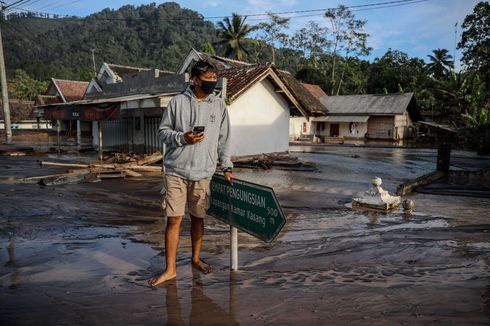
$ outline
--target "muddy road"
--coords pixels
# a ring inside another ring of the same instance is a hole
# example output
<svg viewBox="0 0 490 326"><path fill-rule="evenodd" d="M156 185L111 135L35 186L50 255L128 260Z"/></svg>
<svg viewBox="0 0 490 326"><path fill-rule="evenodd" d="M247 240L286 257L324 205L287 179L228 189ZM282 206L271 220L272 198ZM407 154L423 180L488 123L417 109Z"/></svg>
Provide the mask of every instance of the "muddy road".
<svg viewBox="0 0 490 326"><path fill-rule="evenodd" d="M160 176L156 173L125 180L105 180L99 183L45 187L34 184L17 184L15 178L61 172L60 168L40 168L38 159L89 161L95 157L71 155L55 156L0 157L0 325L143 325L180 324L211 325L256 324L363 325L424 324L488 324L490 319L490 200L486 198L458 197L414 193L408 197L415 202L414 215L406 216L399 212L385 213L354 211L349 208L351 198L367 189L372 178L377 175L383 179L383 188L393 193L399 183L431 171L435 168L435 151L424 149L397 149L330 147L319 153L302 153L311 149L296 146L294 155L318 165L318 172L236 170L236 174L243 179L274 187L287 217L287 224L274 243L267 245L243 233L239 234L239 272L229 273L228 227L210 217L206 221L203 258L215 265L214 273L203 275L193 270L190 263L189 220L184 222L178 256L178 275L176 280L156 289L148 288L146 280L164 268L163 237L165 222L159 207ZM475 169L490 166L489 160L466 152L455 152L452 169Z"/></svg>

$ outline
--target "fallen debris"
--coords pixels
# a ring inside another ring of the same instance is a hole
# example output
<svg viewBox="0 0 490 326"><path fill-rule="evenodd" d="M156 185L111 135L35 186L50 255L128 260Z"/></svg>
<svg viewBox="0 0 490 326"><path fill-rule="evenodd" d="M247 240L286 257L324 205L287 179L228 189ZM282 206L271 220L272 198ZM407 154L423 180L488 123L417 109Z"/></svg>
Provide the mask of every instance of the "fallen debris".
<svg viewBox="0 0 490 326"><path fill-rule="evenodd" d="M35 150L31 147L25 146L19 146L7 144L1 144L0 147L0 155L9 156L22 156L31 155L34 151Z"/></svg>
<svg viewBox="0 0 490 326"><path fill-rule="evenodd" d="M316 168L313 164L299 161L297 157L292 157L287 153L275 153L273 154L264 154L247 156L237 157L233 157L232 160L235 167L245 168L260 169L268 169L275 168L283 170L315 171Z"/></svg>
<svg viewBox="0 0 490 326"><path fill-rule="evenodd" d="M30 177L23 178L18 180L18 182L23 183L30 183L39 184L47 186L55 185L68 184L72 184L88 182L97 182L101 181L97 176L89 171L84 171L82 172L68 173L47 175Z"/></svg>
<svg viewBox="0 0 490 326"><path fill-rule="evenodd" d="M102 179L107 179L133 177L144 177L140 172L162 172L162 165L149 165L162 160L162 155L159 151L150 155L130 155L119 153L108 160L111 162L106 162L90 164L61 162L41 161L41 166L58 166L71 168L66 173L24 178L17 180L22 183L38 183L46 185L53 185L78 183L99 181ZM113 163L115 156L119 162L125 160L127 163Z"/></svg>

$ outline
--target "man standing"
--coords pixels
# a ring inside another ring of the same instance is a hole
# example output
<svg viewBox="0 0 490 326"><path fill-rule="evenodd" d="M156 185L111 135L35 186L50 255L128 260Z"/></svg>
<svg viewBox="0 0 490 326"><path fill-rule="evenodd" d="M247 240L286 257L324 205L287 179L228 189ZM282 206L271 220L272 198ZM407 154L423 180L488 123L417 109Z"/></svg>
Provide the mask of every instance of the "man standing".
<svg viewBox="0 0 490 326"><path fill-rule="evenodd" d="M232 163L230 157L230 125L226 106L224 102L214 91L217 81L216 67L205 61L197 61L192 68L191 76L194 85L187 88L184 93L176 96L170 101L167 108L163 114L158 133L160 138L167 147L164 159L166 188L166 194L163 204L167 218L165 241L166 270L161 274L148 280L149 286L155 286L176 277L176 257L179 240L180 225L184 216L186 203L191 219L192 265L204 273L210 273L213 267L202 260L200 254L204 230L203 219L210 204L210 180L216 170L216 162L218 161L226 179L231 182L232 178Z"/></svg>

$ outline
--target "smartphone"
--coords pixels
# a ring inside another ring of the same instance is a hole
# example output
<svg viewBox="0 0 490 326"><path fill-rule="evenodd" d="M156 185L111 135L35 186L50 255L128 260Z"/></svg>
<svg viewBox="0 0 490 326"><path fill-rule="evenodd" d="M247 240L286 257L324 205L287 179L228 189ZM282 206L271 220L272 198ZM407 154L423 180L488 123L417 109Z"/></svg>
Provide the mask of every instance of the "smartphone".
<svg viewBox="0 0 490 326"><path fill-rule="evenodd" d="M198 134L204 132L205 128L205 126L194 126L193 129L193 134Z"/></svg>

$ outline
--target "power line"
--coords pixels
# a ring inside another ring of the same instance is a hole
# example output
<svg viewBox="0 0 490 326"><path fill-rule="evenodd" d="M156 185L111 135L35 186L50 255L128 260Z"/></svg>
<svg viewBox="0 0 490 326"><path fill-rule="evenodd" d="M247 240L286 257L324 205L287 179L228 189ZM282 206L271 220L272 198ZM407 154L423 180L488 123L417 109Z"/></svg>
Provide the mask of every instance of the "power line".
<svg viewBox="0 0 490 326"><path fill-rule="evenodd" d="M31 5L33 0L25 0L23 3L21 0L21 2L14 5L15 4L10 5L9 9L11 10L21 7L25 6L31 2ZM36 0L38 1L40 0Z"/></svg>
<svg viewBox="0 0 490 326"><path fill-rule="evenodd" d="M15 2L10 4L11 5L5 5L7 6L2 5L1 10L2 11L3 11L23 1L26 1L24 0L19 0Z"/></svg>
<svg viewBox="0 0 490 326"><path fill-rule="evenodd" d="M69 5L76 2L78 2L81 0L70 1L72 2L62 3L66 1L67 0L60 0L56 1L49 3L48 4L38 8L35 10L49 9L51 10ZM52 6L55 5L54 7Z"/></svg>
<svg viewBox="0 0 490 326"><path fill-rule="evenodd" d="M346 6L344 7L353 11L358 11L373 10L414 4L428 1L430 0L398 0L396 1L388 1L369 4L350 6ZM338 8L323 8L321 9L299 10L292 11L274 12L242 14L238 16L255 17L274 15L290 15L306 13L320 12L324 12L328 10L333 10ZM165 18L160 20L171 21L183 21L206 20L214 20L228 18L232 16L206 16L199 15L199 18ZM125 18L103 17L90 17L91 19L113 21L138 21L145 20L145 18ZM16 8L17 10L44 15L56 15L66 17L74 17L76 16L63 15L45 12L29 10L22 8ZM304 17L323 16L323 14L312 14L310 15L300 15L292 16L289 18ZM81 0L77 0L58 6L60 7L65 6L79 1ZM251 20L259 20L268 19L267 17L262 19L248 19ZM82 18L81 16L76 18Z"/></svg>

